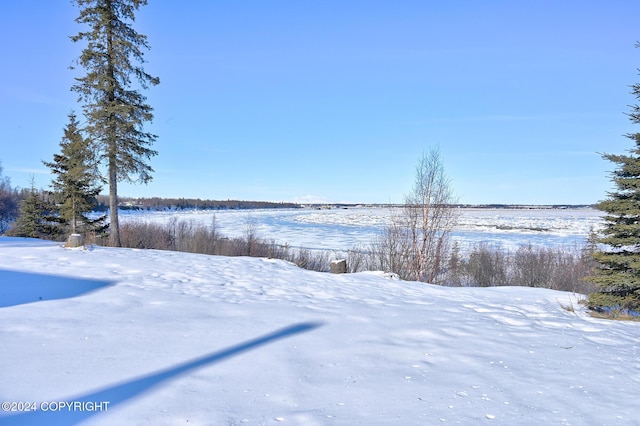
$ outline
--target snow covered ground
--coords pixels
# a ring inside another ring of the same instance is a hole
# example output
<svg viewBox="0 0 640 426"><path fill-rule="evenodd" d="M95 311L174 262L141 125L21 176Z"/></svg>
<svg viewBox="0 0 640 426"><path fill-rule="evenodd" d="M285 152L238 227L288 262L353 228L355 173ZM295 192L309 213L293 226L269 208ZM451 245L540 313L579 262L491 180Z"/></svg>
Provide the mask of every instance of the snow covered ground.
<svg viewBox="0 0 640 426"><path fill-rule="evenodd" d="M0 400L5 411L0 413L1 425L244 425L430 425L434 424L569 425L634 425L640 420L640 323L607 321L591 318L577 305L578 295L542 289L508 287L496 288L448 288L395 280L380 273L334 275L303 270L281 261L252 258L229 258L181 253L108 248L66 249L50 242L0 237ZM562 308L573 305L575 313Z"/></svg>

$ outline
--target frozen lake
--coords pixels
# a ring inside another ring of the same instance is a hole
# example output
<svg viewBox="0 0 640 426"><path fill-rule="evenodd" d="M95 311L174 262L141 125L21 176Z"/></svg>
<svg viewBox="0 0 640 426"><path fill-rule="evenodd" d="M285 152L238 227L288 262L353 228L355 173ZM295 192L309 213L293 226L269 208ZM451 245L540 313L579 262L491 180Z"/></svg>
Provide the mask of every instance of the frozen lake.
<svg viewBox="0 0 640 426"><path fill-rule="evenodd" d="M230 237L243 236L248 226L252 226L261 238L292 246L318 250L346 251L357 246L367 246L377 234L381 232L397 210L380 207L356 207L345 209L289 209L233 210L145 211L121 211L121 221L139 220L166 223L176 219L211 225L215 221L222 234ZM474 243L483 242L501 246L507 249L515 249L520 245L530 243L534 245L551 247L580 245L584 243L591 229L597 229L601 226L603 213L593 209L487 209L460 208L461 215L458 225L454 230L453 237L463 249Z"/></svg>

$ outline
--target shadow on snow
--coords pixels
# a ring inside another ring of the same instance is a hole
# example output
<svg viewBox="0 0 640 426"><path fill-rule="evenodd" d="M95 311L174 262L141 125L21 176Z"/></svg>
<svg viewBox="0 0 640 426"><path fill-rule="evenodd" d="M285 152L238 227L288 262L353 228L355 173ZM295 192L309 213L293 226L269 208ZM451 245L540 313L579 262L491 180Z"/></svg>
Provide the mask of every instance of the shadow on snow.
<svg viewBox="0 0 640 426"><path fill-rule="evenodd" d="M48 300L52 300L68 298L79 296L115 284L115 282L108 281L79 278L5 270L0 270L0 308Z"/></svg>
<svg viewBox="0 0 640 426"><path fill-rule="evenodd" d="M179 364L175 366L103 388L92 392L61 399L57 401L69 401L96 402L109 401L107 412L115 408L133 398L150 391L167 381L187 374L196 369L210 365L270 343L318 328L323 324L315 322L307 322L289 326L271 333L207 355ZM43 411L37 410L16 415L4 417L0 416L0 424L9 426L43 424L52 425L75 425L105 411L69 411L65 409L57 412Z"/></svg>

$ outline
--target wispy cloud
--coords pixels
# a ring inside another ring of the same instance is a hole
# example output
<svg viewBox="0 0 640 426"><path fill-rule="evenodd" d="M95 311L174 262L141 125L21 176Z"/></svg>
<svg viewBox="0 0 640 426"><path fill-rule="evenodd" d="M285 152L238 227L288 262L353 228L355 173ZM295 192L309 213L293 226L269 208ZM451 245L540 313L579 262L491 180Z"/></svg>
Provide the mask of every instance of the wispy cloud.
<svg viewBox="0 0 640 426"><path fill-rule="evenodd" d="M548 121L565 120L588 119L603 117L603 114L593 113L585 113L583 114L578 113L574 114L557 114L553 115L539 114L491 114L483 115L461 116L437 117L428 117L414 122L415 124L438 123L456 123L479 122L512 122L535 121Z"/></svg>
<svg viewBox="0 0 640 426"><path fill-rule="evenodd" d="M46 169L27 168L13 167L6 167L5 171L9 172L24 173L31 174L35 174L46 175L50 174L50 170Z"/></svg>
<svg viewBox="0 0 640 426"><path fill-rule="evenodd" d="M313 195L306 195L302 196L293 197L292 202L300 204L318 204L329 203L329 200L325 197Z"/></svg>
<svg viewBox="0 0 640 426"><path fill-rule="evenodd" d="M599 154L593 151L562 150L545 150L543 151L526 151L515 153L505 153L504 156L507 157L523 158L542 157L550 157L554 158L565 157L599 157Z"/></svg>

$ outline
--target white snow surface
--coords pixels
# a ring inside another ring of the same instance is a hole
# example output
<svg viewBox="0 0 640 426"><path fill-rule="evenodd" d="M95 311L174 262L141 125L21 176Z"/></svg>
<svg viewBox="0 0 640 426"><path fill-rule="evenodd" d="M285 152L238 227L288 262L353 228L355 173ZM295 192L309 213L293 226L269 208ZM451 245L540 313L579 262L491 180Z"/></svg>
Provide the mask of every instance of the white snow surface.
<svg viewBox="0 0 640 426"><path fill-rule="evenodd" d="M631 425L640 422L640 323L593 319L576 303L581 295L526 287L452 288L400 281L382 273L334 275L303 270L283 261L253 258L231 258L160 251L110 248L67 249L50 242L0 237L0 401L30 404L35 411L0 411L1 425L285 425L430 425L434 424L569 425ZM43 411L62 402L108 402L107 409ZM573 305L575 313L562 308Z"/></svg>

